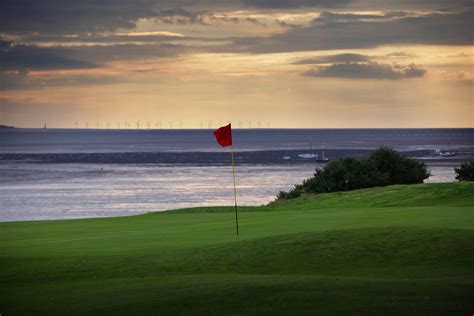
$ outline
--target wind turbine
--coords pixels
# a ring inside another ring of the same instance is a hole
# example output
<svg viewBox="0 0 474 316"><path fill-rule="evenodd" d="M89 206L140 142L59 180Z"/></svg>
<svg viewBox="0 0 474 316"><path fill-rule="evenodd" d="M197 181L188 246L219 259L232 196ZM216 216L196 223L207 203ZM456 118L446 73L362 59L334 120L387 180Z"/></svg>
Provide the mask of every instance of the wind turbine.
<svg viewBox="0 0 474 316"><path fill-rule="evenodd" d="M97 120L96 125L98 130L100 128L100 124Z"/></svg>
<svg viewBox="0 0 474 316"><path fill-rule="evenodd" d="M251 129L252 127L252 122L251 121L247 121L248 124L248 128Z"/></svg>
<svg viewBox="0 0 474 316"><path fill-rule="evenodd" d="M137 130L140 129L140 121L138 121L136 122Z"/></svg>
<svg viewBox="0 0 474 316"><path fill-rule="evenodd" d="M179 121L180 127L180 129L183 129L183 125L182 121Z"/></svg>
<svg viewBox="0 0 474 316"><path fill-rule="evenodd" d="M242 127L242 123L244 122L240 121L239 120L238 126L239 124L239 129L243 128Z"/></svg>
<svg viewBox="0 0 474 316"><path fill-rule="evenodd" d="M121 127L121 122L117 122L117 126L119 130Z"/></svg>
<svg viewBox="0 0 474 316"><path fill-rule="evenodd" d="M76 119L75 123L75 127L77 130L78 126L78 122Z"/></svg>
<svg viewBox="0 0 474 316"><path fill-rule="evenodd" d="M211 129L212 127L212 120L208 120L207 122L208 124L208 128Z"/></svg>
<svg viewBox="0 0 474 316"><path fill-rule="evenodd" d="M106 123L107 125L107 129L110 129L110 122L108 121Z"/></svg>
<svg viewBox="0 0 474 316"><path fill-rule="evenodd" d="M147 129L150 129L150 121L147 121Z"/></svg>
<svg viewBox="0 0 474 316"><path fill-rule="evenodd" d="M261 127L261 121L258 121L257 123L259 130Z"/></svg>
<svg viewBox="0 0 474 316"><path fill-rule="evenodd" d="M173 123L175 122L172 121L167 122L169 123L170 129L173 129Z"/></svg>
<svg viewBox="0 0 474 316"><path fill-rule="evenodd" d="M89 127L89 122L86 122L86 129L90 128Z"/></svg>

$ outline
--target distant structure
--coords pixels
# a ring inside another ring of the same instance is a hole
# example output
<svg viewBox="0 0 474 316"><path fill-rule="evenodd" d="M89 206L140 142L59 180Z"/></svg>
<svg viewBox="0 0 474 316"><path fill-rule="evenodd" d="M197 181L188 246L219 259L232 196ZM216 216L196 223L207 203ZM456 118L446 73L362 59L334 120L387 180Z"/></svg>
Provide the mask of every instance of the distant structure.
<svg viewBox="0 0 474 316"><path fill-rule="evenodd" d="M252 122L251 121L247 121L248 125L249 130L251 127L252 129Z"/></svg>
<svg viewBox="0 0 474 316"><path fill-rule="evenodd" d="M179 121L180 127L180 129L183 129L183 125L182 121Z"/></svg>
<svg viewBox="0 0 474 316"><path fill-rule="evenodd" d="M117 128L120 129L121 127L121 122L117 122Z"/></svg>
<svg viewBox="0 0 474 316"><path fill-rule="evenodd" d="M270 122L267 122L267 128L270 128Z"/></svg>
<svg viewBox="0 0 474 316"><path fill-rule="evenodd" d="M212 120L208 120L210 121L207 121L208 125L208 128L211 129L212 127L212 122L213 124Z"/></svg>
<svg viewBox="0 0 474 316"><path fill-rule="evenodd" d="M96 125L98 130L100 128L100 124L97 120Z"/></svg>
<svg viewBox="0 0 474 316"><path fill-rule="evenodd" d="M149 131L150 127L150 121L147 121L147 128Z"/></svg>
<svg viewBox="0 0 474 316"><path fill-rule="evenodd" d="M140 121L138 121L136 122L137 130L140 129Z"/></svg>
<svg viewBox="0 0 474 316"><path fill-rule="evenodd" d="M170 130L171 129L173 129L173 123L175 122L172 121L167 122L169 123Z"/></svg>
<svg viewBox="0 0 474 316"><path fill-rule="evenodd" d="M203 129L203 122L201 120L200 125L201 129Z"/></svg>
<svg viewBox="0 0 474 316"><path fill-rule="evenodd" d="M47 126L45 122L44 125L44 129L47 129Z"/></svg>
<svg viewBox="0 0 474 316"><path fill-rule="evenodd" d="M86 129L90 128L89 127L89 123L87 121L86 123Z"/></svg>
<svg viewBox="0 0 474 316"><path fill-rule="evenodd" d="M242 126L243 122L241 121L240 120L238 124L240 129L241 127L242 129Z"/></svg>
<svg viewBox="0 0 474 316"><path fill-rule="evenodd" d="M77 130L78 126L78 122L76 119L75 123L75 127Z"/></svg>
<svg viewBox="0 0 474 316"><path fill-rule="evenodd" d="M258 121L257 124L257 125L260 130L261 126L261 121Z"/></svg>
<svg viewBox="0 0 474 316"><path fill-rule="evenodd" d="M107 123L106 121L107 129L110 129L110 123L108 120Z"/></svg>

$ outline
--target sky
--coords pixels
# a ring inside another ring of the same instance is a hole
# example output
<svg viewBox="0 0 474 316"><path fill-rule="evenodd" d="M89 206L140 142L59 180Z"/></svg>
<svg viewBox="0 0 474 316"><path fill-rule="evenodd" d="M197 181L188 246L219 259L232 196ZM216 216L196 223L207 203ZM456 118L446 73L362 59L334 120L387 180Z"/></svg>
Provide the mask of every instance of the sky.
<svg viewBox="0 0 474 316"><path fill-rule="evenodd" d="M474 6L470 0L210 0L99 0L70 1L48 0L1 0L0 5L0 124L27 127L86 128L137 128L213 128L231 121L234 127L311 128L377 128L474 127L473 96L473 58Z"/></svg>

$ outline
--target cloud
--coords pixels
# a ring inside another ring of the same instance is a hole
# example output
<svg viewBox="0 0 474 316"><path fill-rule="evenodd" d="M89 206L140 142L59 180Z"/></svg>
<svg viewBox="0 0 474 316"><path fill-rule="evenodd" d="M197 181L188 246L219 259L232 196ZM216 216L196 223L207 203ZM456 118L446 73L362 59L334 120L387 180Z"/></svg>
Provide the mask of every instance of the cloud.
<svg viewBox="0 0 474 316"><path fill-rule="evenodd" d="M135 24L133 22L140 18L151 17L155 13L154 8L155 1L146 0L138 2L126 0L104 1L64 1L46 0L42 1L28 0L3 0L0 4L0 30L9 33L26 33L35 32L58 33L97 32L110 30L114 30L118 28L132 28Z"/></svg>
<svg viewBox="0 0 474 316"><path fill-rule="evenodd" d="M402 10L406 8L455 8L472 6L468 0L452 0L448 2L441 0L389 0L385 1L375 0L225 0L139 0L106 0L61 1L53 0L1 0L0 5L0 31L9 34L45 33L56 34L75 34L87 32L97 33L108 31L114 31L120 28L125 29L130 29L136 26L136 22L141 19L184 17L192 21L198 15L204 17L206 12L225 12L254 9L259 10L285 10L303 8L320 8L324 9L341 8L371 10L375 8L382 10L389 8L393 10Z"/></svg>
<svg viewBox="0 0 474 316"><path fill-rule="evenodd" d="M404 17L408 15L408 13L400 11L392 12L386 12L382 15L370 14L365 14L343 13L335 13L328 11L322 11L319 16L313 20L313 24L323 23L325 24L329 23L342 22L350 22L366 20L379 20Z"/></svg>
<svg viewBox="0 0 474 316"><path fill-rule="evenodd" d="M357 79L368 79L391 80L397 80L411 78L422 77L427 71L413 64L402 66L397 65L395 66L373 62L366 62L364 63L349 63L333 64L329 66L325 66L310 70L304 73L305 76L312 77L340 78Z"/></svg>
<svg viewBox="0 0 474 316"><path fill-rule="evenodd" d="M365 62L369 61L369 57L365 55L349 53L343 53L345 54L341 54L322 56L316 57L314 58L304 59L294 62L294 64L302 64L300 65L309 64L321 64L330 63L353 62Z"/></svg>
<svg viewBox="0 0 474 316"><path fill-rule="evenodd" d="M257 19L252 17L238 17L229 15L225 13L216 13L207 11L200 11L192 12L179 7L174 8L160 11L156 14L155 19L156 20L163 23L174 24L196 24L207 25L230 24L248 23L262 26L265 25Z"/></svg>
<svg viewBox="0 0 474 316"><path fill-rule="evenodd" d="M243 0L244 5L258 8L273 9L286 9L304 7L319 7L328 8L341 7L353 1L350 0Z"/></svg>
<svg viewBox="0 0 474 316"><path fill-rule="evenodd" d="M2 40L0 46L0 71L14 71L25 72L25 70L50 70L77 69L92 68L97 66L96 64L74 59L67 57L68 51L60 48L44 48L33 45L17 44L7 41Z"/></svg>
<svg viewBox="0 0 474 316"><path fill-rule="evenodd" d="M179 45L167 43L163 40L169 39L169 36L155 35L132 34L131 35L92 36L88 39L67 38L61 37L46 37L41 40L48 41L54 40L65 41L67 45L67 40L93 43L97 41L98 45L59 46L53 46L47 47L28 44L20 44L5 40L0 38L0 71L21 71L22 69L33 70L54 70L83 69L100 67L107 62L119 60L131 60L150 57L159 58L176 56L186 52L192 48L183 45ZM174 40L183 40L182 36L171 37ZM132 41L145 41L138 44ZM199 48L193 48L196 52Z"/></svg>
<svg viewBox="0 0 474 316"><path fill-rule="evenodd" d="M472 23L474 10L460 12L436 13L413 17L407 17L377 21L341 21L335 20L325 23L316 23L308 27L298 27L289 29L286 33L273 35L266 38L238 38L234 40L234 46L229 49L233 51L260 53L340 49L361 48L372 48L380 45L401 44L463 45L473 45ZM331 14L338 15L336 12Z"/></svg>
<svg viewBox="0 0 474 316"><path fill-rule="evenodd" d="M131 78L114 76L96 75L50 75L45 77L41 76L32 76L28 75L28 71L24 69L17 72L19 73L5 72L0 72L0 91L13 90L34 90L54 87L67 86L77 87L80 86L86 86L103 85L125 83L130 82Z"/></svg>

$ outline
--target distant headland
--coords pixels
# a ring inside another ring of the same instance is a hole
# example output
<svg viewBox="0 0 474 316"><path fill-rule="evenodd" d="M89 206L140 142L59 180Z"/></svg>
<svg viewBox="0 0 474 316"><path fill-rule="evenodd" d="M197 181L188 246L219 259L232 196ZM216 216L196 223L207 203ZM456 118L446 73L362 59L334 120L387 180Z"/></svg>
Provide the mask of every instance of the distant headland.
<svg viewBox="0 0 474 316"><path fill-rule="evenodd" d="M13 129L16 127L12 126L0 125L0 129Z"/></svg>

